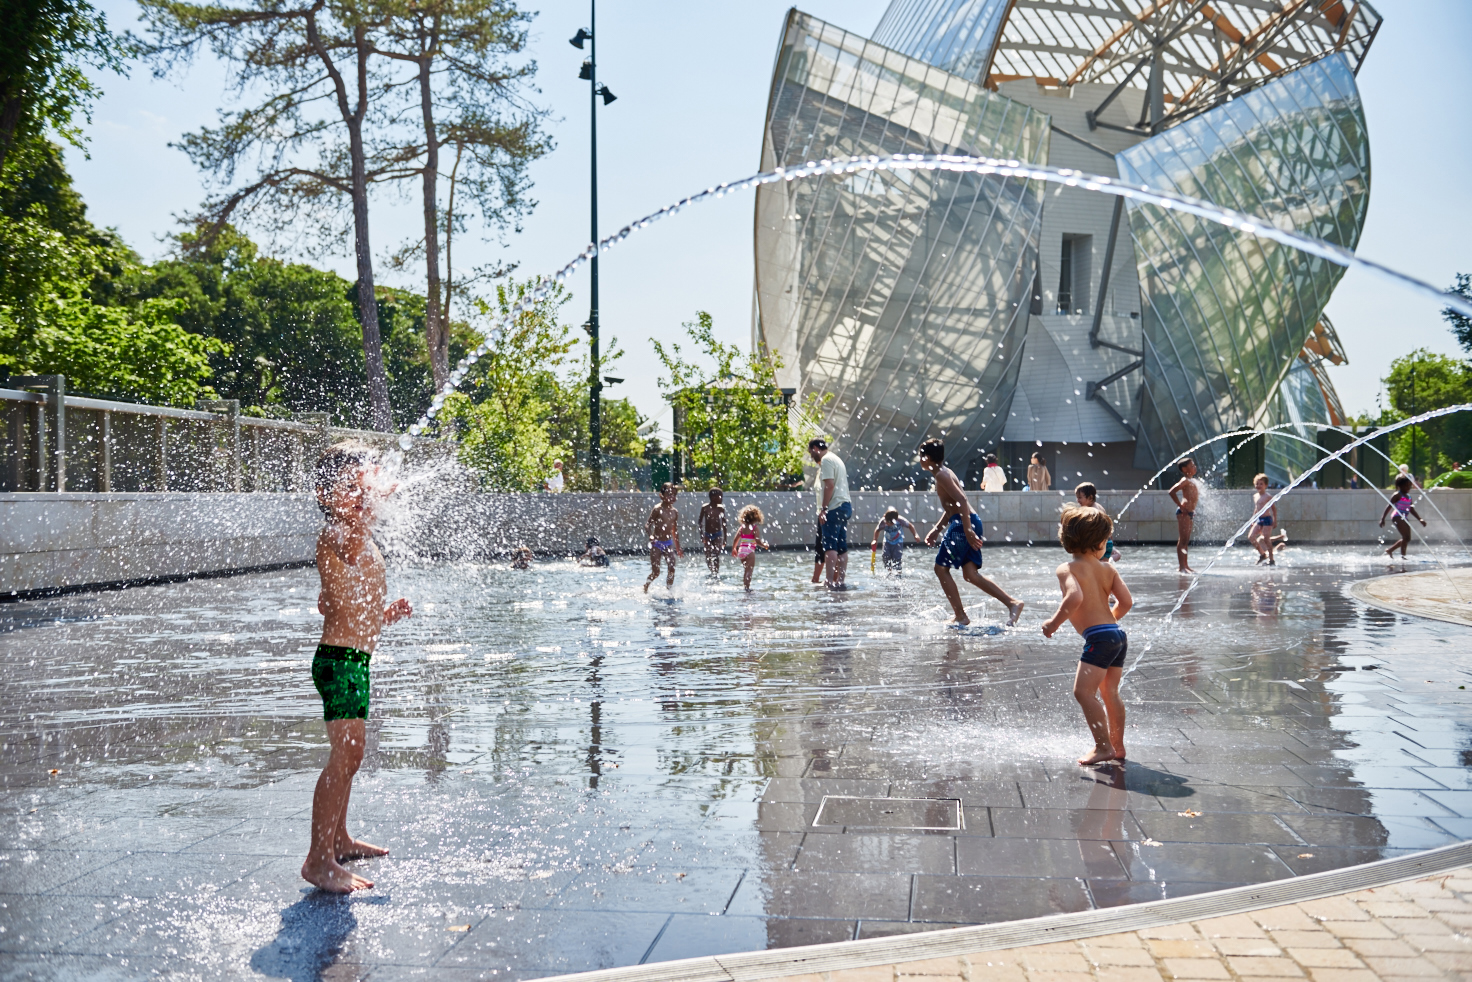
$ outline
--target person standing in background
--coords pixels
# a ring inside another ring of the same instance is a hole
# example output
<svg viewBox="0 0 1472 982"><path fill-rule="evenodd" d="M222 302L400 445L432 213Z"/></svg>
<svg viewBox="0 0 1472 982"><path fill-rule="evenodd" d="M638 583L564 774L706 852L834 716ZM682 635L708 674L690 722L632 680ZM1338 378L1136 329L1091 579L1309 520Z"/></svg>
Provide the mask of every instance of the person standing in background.
<svg viewBox="0 0 1472 982"><path fill-rule="evenodd" d="M988 492L999 492L1004 490L1007 482L1005 472L999 465L995 454L987 454L986 459L986 466L983 472L981 490Z"/></svg>
<svg viewBox="0 0 1472 982"><path fill-rule="evenodd" d="M809 444L809 455L819 467L815 487L818 503L818 520L824 555L825 582L829 589L842 590L846 588L845 578L848 559L847 524L853 514L845 463L829 449L823 438L813 438Z"/></svg>
<svg viewBox="0 0 1472 982"><path fill-rule="evenodd" d="M564 491L565 481L563 471L563 463L560 459L554 461L552 473L544 480L544 487L546 491L555 493Z"/></svg>
<svg viewBox="0 0 1472 982"><path fill-rule="evenodd" d="M1033 452L1031 462L1027 470L1027 480L1028 488L1033 491L1045 491L1050 489L1051 483L1051 475L1044 462L1043 455L1038 452Z"/></svg>

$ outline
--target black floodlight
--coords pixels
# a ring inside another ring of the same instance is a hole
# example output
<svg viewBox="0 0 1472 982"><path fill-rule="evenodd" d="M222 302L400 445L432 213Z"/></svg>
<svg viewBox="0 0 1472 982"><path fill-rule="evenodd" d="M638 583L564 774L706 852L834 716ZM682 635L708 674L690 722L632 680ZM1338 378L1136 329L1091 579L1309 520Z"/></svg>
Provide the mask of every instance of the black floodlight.
<svg viewBox="0 0 1472 982"><path fill-rule="evenodd" d="M591 318L581 325L582 329L591 336L593 331L592 324L592 320Z"/></svg>
<svg viewBox="0 0 1472 982"><path fill-rule="evenodd" d="M610 376L603 376L604 382L610 385L615 385L623 383L625 380L621 378L617 378Z"/></svg>
<svg viewBox="0 0 1472 982"><path fill-rule="evenodd" d="M593 76L592 74L593 68L590 60L584 60L579 71L579 79L584 80L591 80Z"/></svg>
<svg viewBox="0 0 1472 982"><path fill-rule="evenodd" d="M611 104L617 97L608 89L606 85L600 85L598 89L598 94L602 96L604 106Z"/></svg>
<svg viewBox="0 0 1472 982"><path fill-rule="evenodd" d="M584 41L592 39L592 34L585 29L579 28L575 36L568 41L574 47L580 50L584 48Z"/></svg>

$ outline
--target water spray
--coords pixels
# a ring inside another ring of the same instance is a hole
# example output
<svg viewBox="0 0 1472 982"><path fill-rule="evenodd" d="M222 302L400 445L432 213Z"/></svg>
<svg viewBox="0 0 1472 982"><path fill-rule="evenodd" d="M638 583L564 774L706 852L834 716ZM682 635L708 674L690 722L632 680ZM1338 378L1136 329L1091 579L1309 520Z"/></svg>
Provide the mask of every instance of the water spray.
<svg viewBox="0 0 1472 982"><path fill-rule="evenodd" d="M1360 256L1348 249L1274 225L1269 221L1194 198L1081 171L1019 161L959 155L896 154L891 156L872 155L807 162L800 166L779 168L708 188L630 223L601 241L589 244L580 254L550 277L543 277L512 304L511 309L474 350L461 359L424 414L399 437L400 449L407 451L415 438L430 428L448 396L456 391L471 369L489 351L493 342L522 315L548 296L555 286L565 283L580 267L636 232L695 203L781 181L790 181L833 174L849 174L893 170L941 171L1041 181L1098 192L1183 213L1285 245L1346 268L1361 268L1414 292L1435 298L1438 303L1472 318L1472 301Z"/></svg>

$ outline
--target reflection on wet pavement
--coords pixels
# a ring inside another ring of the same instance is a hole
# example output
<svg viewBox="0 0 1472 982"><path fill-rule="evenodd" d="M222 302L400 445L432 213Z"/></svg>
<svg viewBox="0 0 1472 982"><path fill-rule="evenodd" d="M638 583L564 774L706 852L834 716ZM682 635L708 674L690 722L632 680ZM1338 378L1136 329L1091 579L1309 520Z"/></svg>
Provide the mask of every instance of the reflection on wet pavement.
<svg viewBox="0 0 1472 982"><path fill-rule="evenodd" d="M962 633L944 629L942 600L920 552L902 579L857 575L848 594L814 593L805 554L763 556L752 596L684 569L674 595L641 596L642 560L593 571L550 562L525 573L482 565L396 570L390 587L415 602L416 617L391 630L375 659L369 753L349 813L354 831L393 850L388 859L359 864L378 888L346 899L319 895L299 880L313 785L327 747L307 664L316 640L316 573L307 569L0 606L0 803L0 954L16 976L329 978L434 971L513 978L759 948L817 943L1139 902L1357 864L1472 836L1472 712L1459 659L1472 631L1364 607L1343 591L1350 580L1385 572L1356 549L1298 549L1276 571L1253 569L1235 555L1204 581L1167 629L1159 621L1181 589L1169 549L1131 549L1121 565L1138 603L1125 624L1141 664L1127 679L1129 765L1085 771L1071 761L1090 744L1070 692L1079 639L1043 639L1037 626L1056 599L1057 548L989 549L987 570L1031 605L1020 629L1000 629L1001 608L967 596L977 627Z"/></svg>

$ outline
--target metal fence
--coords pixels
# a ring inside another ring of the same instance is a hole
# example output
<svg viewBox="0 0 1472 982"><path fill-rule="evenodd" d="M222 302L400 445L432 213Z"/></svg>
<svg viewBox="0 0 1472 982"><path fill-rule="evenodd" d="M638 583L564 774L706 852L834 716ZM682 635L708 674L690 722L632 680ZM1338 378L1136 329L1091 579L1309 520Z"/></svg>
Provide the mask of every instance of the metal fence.
<svg viewBox="0 0 1472 982"><path fill-rule="evenodd" d="M195 411L66 395L65 376L10 376L9 387L0 390L0 491L150 492L173 491L242 491L285 492L309 489L311 465L323 448L341 439L354 438L385 449L398 446L395 434L332 427L327 413L298 413L291 421L241 416L237 400L204 402ZM454 446L437 440L415 440L414 455L452 456Z"/></svg>

